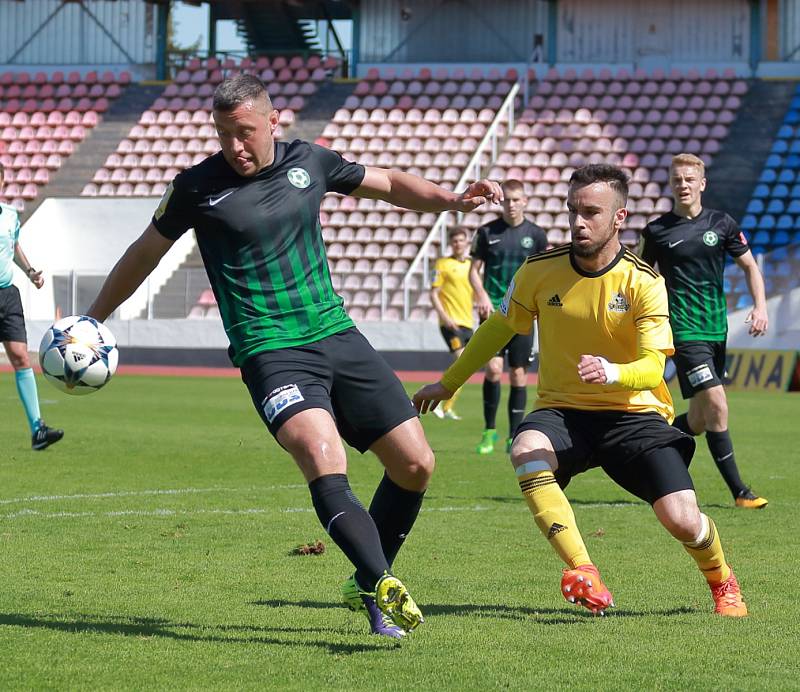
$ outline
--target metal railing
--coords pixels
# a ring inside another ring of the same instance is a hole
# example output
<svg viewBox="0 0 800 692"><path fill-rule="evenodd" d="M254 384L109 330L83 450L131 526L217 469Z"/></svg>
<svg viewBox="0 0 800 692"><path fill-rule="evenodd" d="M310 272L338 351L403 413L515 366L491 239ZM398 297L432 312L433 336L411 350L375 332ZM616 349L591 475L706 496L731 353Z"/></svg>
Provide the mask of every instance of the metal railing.
<svg viewBox="0 0 800 692"><path fill-rule="evenodd" d="M191 267L178 269L174 272L167 283L156 292L153 288L149 276L144 283L146 295L140 302L141 308L136 310L136 318L145 319L182 319L188 317L194 308L198 306L200 298L204 291L210 287L205 270ZM83 314L97 295L106 278L106 273L86 271L57 271L53 273L51 286L57 313L64 315Z"/></svg>
<svg viewBox="0 0 800 692"><path fill-rule="evenodd" d="M515 108L514 103L520 88L519 81L512 88L497 113L495 117L455 186L454 190L462 190L472 181L480 179L482 170L481 162L484 152L490 151L489 166L497 159L500 137L499 129L501 124L507 123L507 133L510 134L514 127ZM414 259L411 263L402 283L403 297L403 319L408 320L410 309L410 294L414 280L418 274L422 274L421 288L430 288L430 266L429 249L434 242L438 242L441 254L447 244L447 233L449 214L455 214L457 223L462 218L463 213L446 211L440 213Z"/></svg>

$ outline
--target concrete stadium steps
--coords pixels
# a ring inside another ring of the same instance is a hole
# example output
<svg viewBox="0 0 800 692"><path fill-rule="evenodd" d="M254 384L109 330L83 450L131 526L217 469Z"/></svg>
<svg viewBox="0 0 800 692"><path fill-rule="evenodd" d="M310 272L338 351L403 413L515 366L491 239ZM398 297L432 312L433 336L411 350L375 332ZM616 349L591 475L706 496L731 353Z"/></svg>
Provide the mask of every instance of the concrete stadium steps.
<svg viewBox="0 0 800 692"><path fill-rule="evenodd" d="M708 172L708 189L704 194L703 200L705 206L726 211L737 221L741 221L779 128L798 84L794 81L754 80L744 97L736 118L731 125L728 135Z"/></svg>
<svg viewBox="0 0 800 692"><path fill-rule="evenodd" d="M355 84L347 82L334 82L330 81L322 84L317 92L309 98L304 108L298 113L294 124L289 132L288 140L300 139L313 142L321 135L326 125L332 120L333 116L348 96L352 94Z"/></svg>
<svg viewBox="0 0 800 692"><path fill-rule="evenodd" d="M299 22L289 3L242 3L243 19L237 21L238 34L245 36L249 52L254 54L267 51L289 53L312 51L311 37Z"/></svg>
<svg viewBox="0 0 800 692"><path fill-rule="evenodd" d="M197 302L202 292L210 287L199 250L196 243L190 254L154 297L153 304L153 317L158 319L177 318L182 319L186 317L190 310ZM141 315L142 320L147 317L146 310Z"/></svg>
<svg viewBox="0 0 800 692"><path fill-rule="evenodd" d="M82 142L53 177L51 181L34 201L27 205L21 217L22 222L28 219L45 197L79 197L86 182L90 182L96 170L102 166L108 156L115 151L118 144L136 123L141 114L163 90L163 85L132 85L128 86L120 97L114 101L97 126L91 130L86 140Z"/></svg>

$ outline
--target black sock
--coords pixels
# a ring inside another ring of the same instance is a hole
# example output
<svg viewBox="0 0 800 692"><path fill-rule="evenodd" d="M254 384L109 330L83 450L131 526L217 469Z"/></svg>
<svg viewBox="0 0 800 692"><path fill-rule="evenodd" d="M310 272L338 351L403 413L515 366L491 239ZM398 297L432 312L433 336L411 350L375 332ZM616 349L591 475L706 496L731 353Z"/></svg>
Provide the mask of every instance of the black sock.
<svg viewBox="0 0 800 692"><path fill-rule="evenodd" d="M509 430L509 438L513 438L515 431L524 418L527 399L527 390L526 386L511 386L508 402Z"/></svg>
<svg viewBox="0 0 800 692"><path fill-rule="evenodd" d="M385 473L370 504L369 512L373 519L379 534L384 554L390 567L415 522L423 500L424 491L420 492L403 489L391 480Z"/></svg>
<svg viewBox="0 0 800 692"><path fill-rule="evenodd" d="M382 575L390 569L381 547L380 538L373 519L353 493L345 474L330 474L319 477L309 484L313 504L320 521L333 541L337 544L356 568L357 580L361 587L371 591Z"/></svg>
<svg viewBox="0 0 800 692"><path fill-rule="evenodd" d="M496 418L497 410L499 406L501 390L501 385L499 381L492 382L485 378L483 384L483 401L485 425L486 429L496 429Z"/></svg>
<svg viewBox="0 0 800 692"><path fill-rule="evenodd" d="M734 498L747 489L740 477L735 460L732 442L728 430L719 432L707 431L706 436L707 445L717 467L730 490Z"/></svg>
<svg viewBox="0 0 800 692"><path fill-rule="evenodd" d="M675 417L675 418L671 426L675 427L683 432L692 436L698 435L690 427L688 423L688 415L686 412Z"/></svg>

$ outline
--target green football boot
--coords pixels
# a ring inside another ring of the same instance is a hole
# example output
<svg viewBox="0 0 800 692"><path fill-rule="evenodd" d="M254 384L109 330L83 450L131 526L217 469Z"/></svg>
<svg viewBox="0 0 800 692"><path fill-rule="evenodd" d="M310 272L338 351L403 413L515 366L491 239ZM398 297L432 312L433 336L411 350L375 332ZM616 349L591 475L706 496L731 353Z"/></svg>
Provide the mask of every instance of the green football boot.
<svg viewBox="0 0 800 692"><path fill-rule="evenodd" d="M483 431L481 440L476 449L476 452L483 455L492 453L494 450L494 445L498 437L497 433L495 429L487 429Z"/></svg>

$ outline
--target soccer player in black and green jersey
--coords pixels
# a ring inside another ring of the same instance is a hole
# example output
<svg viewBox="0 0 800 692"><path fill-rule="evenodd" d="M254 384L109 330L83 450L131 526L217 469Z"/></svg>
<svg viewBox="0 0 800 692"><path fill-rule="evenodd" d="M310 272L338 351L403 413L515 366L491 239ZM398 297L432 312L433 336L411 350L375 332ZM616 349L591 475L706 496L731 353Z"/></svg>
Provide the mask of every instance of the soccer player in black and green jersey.
<svg viewBox="0 0 800 692"><path fill-rule="evenodd" d="M741 481L728 428L728 407L722 380L725 371L727 326L726 299L723 288L723 275L726 253L743 269L754 306L745 320L750 322L750 334L755 337L767 333L768 319L763 279L745 238L734 220L723 212L702 208L702 195L706 185L704 164L700 158L690 154L680 154L671 159L670 182L674 199L673 210L648 224L642 235L641 256L652 265L657 265L665 280L669 296L670 318L676 349L674 359L682 395L690 400L688 412L676 417L674 425L690 435L705 434L709 450L737 505L746 508L764 508L768 500L755 494Z"/></svg>
<svg viewBox="0 0 800 692"><path fill-rule="evenodd" d="M272 135L280 122L261 79L241 74L222 82L214 93L213 116L222 150L178 175L169 186L147 229L128 249L111 272L88 314L104 321L144 280L179 236L193 228L230 343L230 359L239 367L259 414L279 443L291 454L307 480L318 519L357 569L342 589L348 606L366 612L374 634L398 638L422 622L422 615L404 585L391 572L391 564L414 523L435 462L414 408L397 377L357 330L332 287L319 221L320 202L328 191L380 199L419 211L471 210L490 200L502 200L499 184L480 180L459 195L415 176L393 170L370 168L346 161L336 152L303 141L275 142ZM374 451L386 470L367 512L348 486L343 439L361 452Z"/></svg>
<svg viewBox="0 0 800 692"><path fill-rule="evenodd" d="M547 250L547 236L543 229L524 218L528 201L522 181L508 179L502 185L504 195L502 216L479 228L473 240L470 279L476 299L476 306L481 322L485 321L500 304L516 272L529 256ZM516 335L486 365L483 386L484 430L476 451L480 454L492 453L497 439L496 414L499 406L504 358L508 359L510 388L508 402L509 433L506 443L506 452L510 451L510 447L516 428L525 416L527 399L527 370L532 359L534 336L533 330L527 335Z"/></svg>

